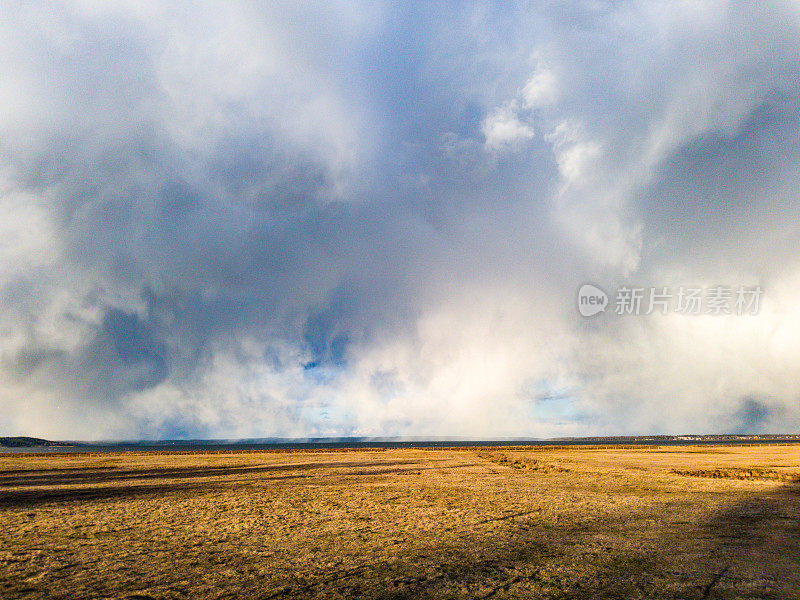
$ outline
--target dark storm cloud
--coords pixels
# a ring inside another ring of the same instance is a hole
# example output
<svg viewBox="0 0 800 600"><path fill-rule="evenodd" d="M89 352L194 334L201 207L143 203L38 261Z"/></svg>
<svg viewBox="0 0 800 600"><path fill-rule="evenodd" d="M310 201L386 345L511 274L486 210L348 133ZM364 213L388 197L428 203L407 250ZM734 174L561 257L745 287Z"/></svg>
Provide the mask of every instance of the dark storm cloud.
<svg viewBox="0 0 800 600"><path fill-rule="evenodd" d="M129 314L113 308L104 315L102 325L103 341L107 341L115 363L120 367L132 369L139 371L129 384L135 391L155 386L167 377L166 346L153 338L153 333L137 314ZM112 361L106 358L102 362L107 364Z"/></svg>

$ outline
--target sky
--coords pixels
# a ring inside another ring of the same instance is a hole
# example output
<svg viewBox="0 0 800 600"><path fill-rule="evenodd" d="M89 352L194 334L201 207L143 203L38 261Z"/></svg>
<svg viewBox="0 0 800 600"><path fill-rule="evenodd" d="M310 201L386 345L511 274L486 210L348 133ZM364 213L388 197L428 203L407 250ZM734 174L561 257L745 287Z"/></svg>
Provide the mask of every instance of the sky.
<svg viewBox="0 0 800 600"><path fill-rule="evenodd" d="M608 1L497 3L270 2L7 2L0 20L0 435L30 435L60 439L134 439L371 436L548 437L581 435L798 432L800 416L800 4L793 2ZM606 309L588 318L579 312L579 287L590 283L608 296ZM700 314L679 310L679 290L702 290ZM620 289L644 290L641 311L622 303ZM730 303L716 315L709 300L715 289L728 289ZM738 291L758 292L758 305L738 314ZM665 309L647 310L654 289L669 296Z"/></svg>

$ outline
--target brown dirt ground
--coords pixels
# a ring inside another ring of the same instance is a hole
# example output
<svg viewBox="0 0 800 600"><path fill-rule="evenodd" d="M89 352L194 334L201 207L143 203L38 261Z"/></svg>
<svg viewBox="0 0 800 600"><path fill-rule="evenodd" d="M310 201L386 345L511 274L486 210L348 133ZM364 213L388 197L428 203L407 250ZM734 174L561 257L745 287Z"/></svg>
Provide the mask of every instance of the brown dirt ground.
<svg viewBox="0 0 800 600"><path fill-rule="evenodd" d="M151 453L44 455L0 455L0 598L408 598L744 598L800 599L800 445L754 445L748 446L414 449L333 452Z"/></svg>

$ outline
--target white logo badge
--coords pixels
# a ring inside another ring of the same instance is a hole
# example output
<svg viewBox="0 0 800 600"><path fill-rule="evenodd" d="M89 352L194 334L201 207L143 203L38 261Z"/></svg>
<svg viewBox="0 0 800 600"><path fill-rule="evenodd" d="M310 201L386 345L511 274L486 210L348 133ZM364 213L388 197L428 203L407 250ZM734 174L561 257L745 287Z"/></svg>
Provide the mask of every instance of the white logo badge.
<svg viewBox="0 0 800 600"><path fill-rule="evenodd" d="M596 286L591 284L583 284L578 291L578 309L581 315L585 317L590 317L604 311L608 304L608 296L603 290Z"/></svg>

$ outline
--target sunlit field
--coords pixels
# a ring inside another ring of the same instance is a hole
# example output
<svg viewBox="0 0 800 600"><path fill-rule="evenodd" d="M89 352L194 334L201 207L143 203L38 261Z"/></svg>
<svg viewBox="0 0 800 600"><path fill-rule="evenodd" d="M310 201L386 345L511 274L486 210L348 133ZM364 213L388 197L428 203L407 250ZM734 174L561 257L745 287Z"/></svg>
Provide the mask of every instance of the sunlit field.
<svg viewBox="0 0 800 600"><path fill-rule="evenodd" d="M584 598L800 598L800 447L790 445L739 446L420 449L213 453L0 455L0 598Z"/></svg>

